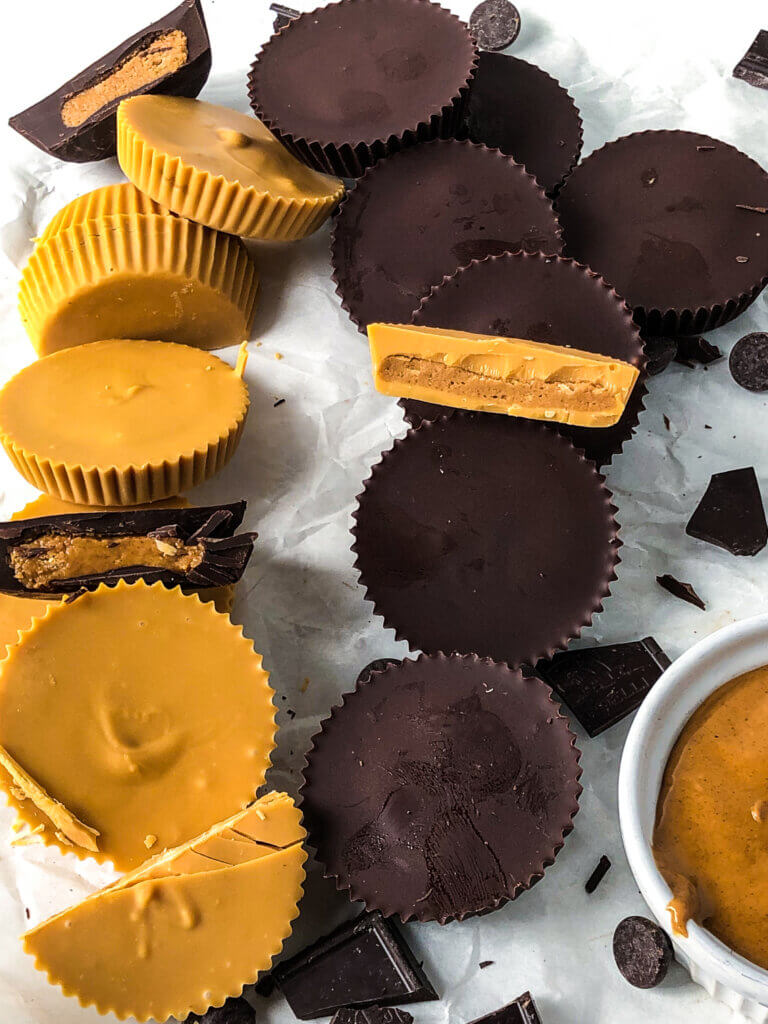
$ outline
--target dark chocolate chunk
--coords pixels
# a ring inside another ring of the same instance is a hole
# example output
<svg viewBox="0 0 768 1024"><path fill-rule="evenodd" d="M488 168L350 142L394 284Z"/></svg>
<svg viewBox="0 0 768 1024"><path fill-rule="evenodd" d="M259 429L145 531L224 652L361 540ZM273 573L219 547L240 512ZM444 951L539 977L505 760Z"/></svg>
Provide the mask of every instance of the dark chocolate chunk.
<svg viewBox="0 0 768 1024"><path fill-rule="evenodd" d="M235 534L243 519L246 503L242 501L222 506L173 508L151 508L56 515L0 523L0 592L21 596L65 595L95 589L98 585L123 579L132 582L141 579L148 583L161 582L167 586L179 585L194 589L217 587L237 582L243 574L253 550L256 533ZM28 587L18 577L11 560L12 552L34 559L46 553L36 540L47 535L107 540L128 537L148 537L160 544L165 539L179 538L185 545L202 545L203 553L199 564L183 571L159 566L135 565L107 569L89 574L58 579L52 578L38 587Z"/></svg>
<svg viewBox="0 0 768 1024"><path fill-rule="evenodd" d="M479 963L479 968L484 969L490 966L494 965L495 961L489 960L484 960Z"/></svg>
<svg viewBox="0 0 768 1024"><path fill-rule="evenodd" d="M587 894L591 895L597 888L611 867L611 861L606 855L602 855L596 867L585 884L585 890Z"/></svg>
<svg viewBox="0 0 768 1024"><path fill-rule="evenodd" d="M292 958L282 962L271 973L272 978L287 1000L298 1019L307 1020L330 1015L342 1008L360 1008L436 1000L437 994L395 925L379 912L371 912L346 923Z"/></svg>
<svg viewBox="0 0 768 1024"><path fill-rule="evenodd" d="M510 1003L472 1022L472 1024L542 1024L540 1017L530 992L526 992Z"/></svg>
<svg viewBox="0 0 768 1024"><path fill-rule="evenodd" d="M645 350L647 358L646 372L650 376L658 375L663 372L678 355L678 339L664 336L657 336L645 339Z"/></svg>
<svg viewBox="0 0 768 1024"><path fill-rule="evenodd" d="M752 467L713 474L706 491L686 526L686 531L688 535L720 547L736 555L755 555L765 547L768 540L768 528L762 499L755 471Z"/></svg>
<svg viewBox="0 0 768 1024"><path fill-rule="evenodd" d="M520 14L515 6L508 0L483 0L472 12L469 19L469 30L481 49L493 51L502 50L509 46L517 39L521 24Z"/></svg>
<svg viewBox="0 0 768 1024"><path fill-rule="evenodd" d="M615 931L613 939L613 955L618 968L625 979L633 986L644 989L655 987L663 981L674 956L671 942L668 936L659 925L649 919L639 916L630 916L621 921Z"/></svg>
<svg viewBox="0 0 768 1024"><path fill-rule="evenodd" d="M149 93L196 97L206 82L211 66L210 44L200 0L185 0L177 8L131 37L42 100L9 120L10 126L45 152L66 161L81 162L105 159L116 154L116 111L120 101L128 96ZM76 97L97 86L123 67L129 61L154 48L151 58L158 59L161 41L173 33L180 33L184 41L180 54L181 64L161 77L109 99L87 116L84 108L66 122L66 105Z"/></svg>
<svg viewBox="0 0 768 1024"><path fill-rule="evenodd" d="M255 1011L243 997L230 998L220 1007L213 1007L201 1016L193 1013L186 1018L186 1024L255 1024L256 1016Z"/></svg>
<svg viewBox="0 0 768 1024"><path fill-rule="evenodd" d="M689 603L694 605L702 610L706 610L706 605L696 592L691 584L679 581L670 574L664 574L656 577L657 583L664 589L674 596Z"/></svg>
<svg viewBox="0 0 768 1024"><path fill-rule="evenodd" d="M743 337L734 345L729 358L729 370L735 382L743 388L756 392L768 391L768 333L762 332L754 332Z"/></svg>
<svg viewBox="0 0 768 1024"><path fill-rule="evenodd" d="M675 358L677 362L691 367L697 363L707 365L721 358L723 354L719 348L702 337L696 336L694 337L681 337L678 342L677 352Z"/></svg>
<svg viewBox="0 0 768 1024"><path fill-rule="evenodd" d="M567 651L556 655L550 661L540 661L536 666L538 674L550 685L590 736L594 737L620 721L637 708L665 669L671 664L670 660L652 636L640 640L626 643Z"/></svg>
<svg viewBox="0 0 768 1024"><path fill-rule="evenodd" d="M372 672L385 670L388 666L399 663L400 659L391 659L376 659L364 667L358 675L356 685L363 681L368 679Z"/></svg>
<svg viewBox="0 0 768 1024"><path fill-rule="evenodd" d="M413 1024L413 1015L403 1010L393 1007L384 1007L375 1005L367 1008L357 1008L345 1007L338 1010L332 1018L331 1024Z"/></svg>
<svg viewBox="0 0 768 1024"><path fill-rule="evenodd" d="M768 89L768 30L760 30L754 40L749 49L733 70L733 76L743 80L749 84L759 88Z"/></svg>
<svg viewBox="0 0 768 1024"><path fill-rule="evenodd" d="M301 12L292 8L279 3L271 3L269 9L276 14L273 26L275 32L278 32L293 20L298 17Z"/></svg>

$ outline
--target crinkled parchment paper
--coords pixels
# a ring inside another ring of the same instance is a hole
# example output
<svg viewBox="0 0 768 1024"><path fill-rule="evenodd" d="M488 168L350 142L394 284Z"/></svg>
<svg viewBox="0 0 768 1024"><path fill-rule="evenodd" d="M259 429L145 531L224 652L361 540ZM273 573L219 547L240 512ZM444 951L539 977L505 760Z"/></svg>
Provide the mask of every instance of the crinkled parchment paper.
<svg viewBox="0 0 768 1024"><path fill-rule="evenodd" d="M248 498L247 525L260 531L256 552L240 590L235 612L263 655L278 694L281 732L270 784L295 792L308 738L363 665L375 657L406 654L363 600L349 550L350 510L370 466L405 428L395 401L373 393L365 342L341 310L330 279L327 228L308 241L288 247L255 245L262 289L247 375L253 406L239 452L224 472L190 497L200 502ZM612 966L610 939L620 917L645 910L625 863L619 836L615 793L619 757L628 726L625 722L594 741L580 732L585 787L575 831L541 885L491 916L445 927L412 925L405 930L444 999L412 1008L419 1024L462 1024L531 989L546 1024L721 1023L731 1017L675 968L664 986L650 993L630 989ZM620 578L590 634L599 641L621 641L652 633L674 658L699 638L732 620L768 609L768 548L754 558L738 558L685 536L684 525L713 472L753 464L768 496L768 402L733 385L724 360L705 369L674 366L653 381L637 435L608 471L624 538ZM557 76L575 97L585 123L585 154L619 135L643 128L689 128L719 136L768 166L768 94L732 79L729 72L768 17L763 0L744 0L721 6L689 0L648 0L643 4L602 0L520 0L523 29L512 51ZM3 806L0 810L0 1024L74 1024L99 1018L51 988L23 954L17 938L27 924L66 906L111 878L110 871L35 847L9 847L10 814ZM0 92L4 121L171 5L171 0L136 0L124 5L92 0L4 3ZM0 376L3 380L34 357L15 310L16 281L36 235L56 209L80 193L122 178L115 162L87 165L58 164L2 127L0 210ZM272 31L267 0L205 0L215 60L204 98L247 110L246 70L256 50ZM314 870L301 918L289 946L293 951L352 910ZM764 294L737 322L709 335L726 353L741 335L768 327L768 297ZM3 457L0 466L0 512L5 518L35 495ZM667 595L653 581L663 571L693 583L708 605L704 613ZM269 1024L291 1024L294 1018L279 995L253 1001ZM583 884L603 852L614 864L594 896L585 896ZM456 0L450 6L467 18L473 0Z"/></svg>

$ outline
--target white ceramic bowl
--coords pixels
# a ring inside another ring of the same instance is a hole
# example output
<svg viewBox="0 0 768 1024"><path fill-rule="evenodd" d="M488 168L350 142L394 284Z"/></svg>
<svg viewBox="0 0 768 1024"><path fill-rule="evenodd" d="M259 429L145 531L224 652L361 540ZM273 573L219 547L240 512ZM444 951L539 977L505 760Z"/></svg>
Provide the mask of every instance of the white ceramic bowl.
<svg viewBox="0 0 768 1024"><path fill-rule="evenodd" d="M768 664L768 615L762 615L730 625L700 641L670 666L646 697L631 728L622 757L619 778L619 808L622 837L629 863L639 888L656 919L669 931L670 921L666 907L672 893L655 864L650 850L658 795L666 763L677 738L692 713L720 686L745 672ZM768 972L740 957L698 924L688 922L688 938L672 936L677 960L686 966L692 978L713 996L753 1021L768 1024Z"/></svg>

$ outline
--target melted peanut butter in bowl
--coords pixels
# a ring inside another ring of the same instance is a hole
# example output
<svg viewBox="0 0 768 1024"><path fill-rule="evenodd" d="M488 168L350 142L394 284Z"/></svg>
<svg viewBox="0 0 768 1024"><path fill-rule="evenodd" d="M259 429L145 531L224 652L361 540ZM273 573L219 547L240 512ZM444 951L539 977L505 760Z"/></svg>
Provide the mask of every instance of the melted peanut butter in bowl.
<svg viewBox="0 0 768 1024"><path fill-rule="evenodd" d="M768 667L759 668L736 678L713 693L692 716L678 738L666 766L659 797L653 841L654 860L674 894L668 906L673 934L687 936L688 921L700 923L735 952L761 967L768 969Z"/></svg>

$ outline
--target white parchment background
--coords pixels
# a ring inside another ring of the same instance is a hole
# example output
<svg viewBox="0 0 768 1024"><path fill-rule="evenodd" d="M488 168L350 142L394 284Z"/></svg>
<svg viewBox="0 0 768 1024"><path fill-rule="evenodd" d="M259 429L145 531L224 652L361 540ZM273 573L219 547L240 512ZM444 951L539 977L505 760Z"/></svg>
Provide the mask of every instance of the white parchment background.
<svg viewBox="0 0 768 1024"><path fill-rule="evenodd" d="M263 283L247 377L253 403L243 442L230 467L191 498L199 502L249 498L248 525L260 532L257 549L235 608L270 670L280 706L280 742L270 783L295 791L307 739L362 666L375 657L406 654L363 601L349 550L349 512L369 467L405 428L394 401L373 393L366 344L341 310L330 280L327 230L293 247L253 246ZM407 933L444 1000L414 1007L417 1024L462 1024L531 989L546 1024L642 1024L646 1022L718 1024L731 1018L675 968L665 985L650 993L630 989L617 974L610 955L610 937L619 918L645 909L622 856L615 795L618 762L627 723L592 741L580 732L585 788L574 834L540 886L491 916L464 924L408 926ZM737 618L768 610L768 552L742 560L684 536L684 524L713 472L754 464L768 499L768 402L733 385L724 361L705 370L675 366L654 380L637 436L609 470L624 540L619 582L592 632L598 640L621 641L652 633L674 658L703 635ZM617 0L520 0L523 29L512 51L557 76L575 97L585 123L585 154L623 133L646 128L688 128L719 136L768 166L768 94L732 79L729 73L760 27L768 27L765 0L647 0L642 4ZM164 13L163 0L32 0L3 0L0 27L0 102L2 120L36 100L130 33ZM71 903L111 875L35 847L12 849L8 844L9 811L0 807L0 1024L77 1024L100 1019L50 987L20 950L26 906L33 922ZM122 177L114 161L87 166L58 164L0 126L0 317L0 380L34 357L15 310L16 281L33 239L57 208L79 194ZM267 0L205 0L214 54L213 73L202 97L247 111L246 68L272 28ZM291 950L351 912L314 871ZM768 298L764 295L736 323L709 335L726 353L745 332L768 329ZM35 495L3 457L0 463L0 512L5 518ZM706 613L675 600L656 587L654 576L666 571L693 583L708 605ZM291 1024L294 1018L280 997L254 1001L269 1024ZM615 865L592 898L584 895L583 883L603 852ZM452 9L467 18L473 0L453 0Z"/></svg>

